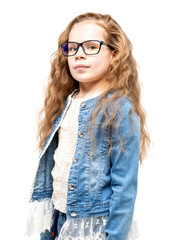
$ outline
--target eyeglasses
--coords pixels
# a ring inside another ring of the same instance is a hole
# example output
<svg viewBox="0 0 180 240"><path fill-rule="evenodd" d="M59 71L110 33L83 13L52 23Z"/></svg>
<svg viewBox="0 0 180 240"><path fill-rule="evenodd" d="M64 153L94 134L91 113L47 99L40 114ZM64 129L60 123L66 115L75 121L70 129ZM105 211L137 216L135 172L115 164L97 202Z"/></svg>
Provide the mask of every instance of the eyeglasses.
<svg viewBox="0 0 180 240"><path fill-rule="evenodd" d="M102 45L104 45L112 49L113 51L113 48L108 44L103 41L95 40L89 40L81 43L73 42L70 41L70 42L63 43L60 45L64 56L70 57L68 56L73 56L77 53L80 46L81 46L85 54L90 55L95 55L99 53Z"/></svg>

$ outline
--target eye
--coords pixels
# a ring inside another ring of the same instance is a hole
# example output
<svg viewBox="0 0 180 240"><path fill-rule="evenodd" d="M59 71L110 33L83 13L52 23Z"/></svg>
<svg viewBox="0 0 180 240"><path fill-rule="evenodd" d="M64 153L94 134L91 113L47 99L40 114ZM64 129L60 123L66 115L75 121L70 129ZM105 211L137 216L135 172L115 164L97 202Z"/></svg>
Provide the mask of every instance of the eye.
<svg viewBox="0 0 180 240"><path fill-rule="evenodd" d="M90 49L94 49L98 47L94 45L90 45L85 48Z"/></svg>
<svg viewBox="0 0 180 240"><path fill-rule="evenodd" d="M70 53L75 52L77 51L77 44L69 43L68 46L68 52L72 52Z"/></svg>
<svg viewBox="0 0 180 240"><path fill-rule="evenodd" d="M98 50L99 48L99 42L97 41L86 41L84 44L84 46L87 51L91 51L91 53Z"/></svg>
<svg viewBox="0 0 180 240"><path fill-rule="evenodd" d="M68 47L68 51L74 52L78 49L74 47L70 47L69 49Z"/></svg>
<svg viewBox="0 0 180 240"><path fill-rule="evenodd" d="M93 50L98 48L97 44L96 44L90 43L92 44L88 44L86 47L86 49Z"/></svg>

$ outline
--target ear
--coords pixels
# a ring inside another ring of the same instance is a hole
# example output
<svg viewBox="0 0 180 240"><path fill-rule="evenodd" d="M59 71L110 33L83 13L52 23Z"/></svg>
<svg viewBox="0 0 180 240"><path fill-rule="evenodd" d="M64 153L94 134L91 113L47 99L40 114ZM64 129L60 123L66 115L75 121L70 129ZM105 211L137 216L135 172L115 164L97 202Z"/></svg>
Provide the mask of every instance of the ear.
<svg viewBox="0 0 180 240"><path fill-rule="evenodd" d="M116 57L117 53L117 51L116 50L112 50L111 55L111 65L113 63Z"/></svg>

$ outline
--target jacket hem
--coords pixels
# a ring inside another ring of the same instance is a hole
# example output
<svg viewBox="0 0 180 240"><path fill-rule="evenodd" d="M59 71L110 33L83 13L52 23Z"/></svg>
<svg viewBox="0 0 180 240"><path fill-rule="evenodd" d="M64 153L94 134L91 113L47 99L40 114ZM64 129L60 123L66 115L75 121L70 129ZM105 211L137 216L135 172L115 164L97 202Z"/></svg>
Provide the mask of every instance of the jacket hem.
<svg viewBox="0 0 180 240"><path fill-rule="evenodd" d="M108 215L109 213L109 201L104 202L100 203L99 203L87 205L79 206L67 206L67 218L86 218L94 216L101 216Z"/></svg>

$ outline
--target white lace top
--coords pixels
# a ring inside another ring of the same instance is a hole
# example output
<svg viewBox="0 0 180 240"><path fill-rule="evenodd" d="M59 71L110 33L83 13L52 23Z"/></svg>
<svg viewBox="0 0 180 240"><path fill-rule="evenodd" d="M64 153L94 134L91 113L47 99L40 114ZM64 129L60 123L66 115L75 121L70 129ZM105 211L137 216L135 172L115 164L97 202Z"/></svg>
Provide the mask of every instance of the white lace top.
<svg viewBox="0 0 180 240"><path fill-rule="evenodd" d="M63 119L62 120L60 129L58 130L59 138L58 146L54 154L54 157L55 165L52 171L53 181L53 192L52 199L55 209L59 210L61 212L66 213L67 192L68 186L68 178L75 151L76 146L77 142L78 126L78 119L80 104L84 101L99 95L101 93L99 93L85 99L81 99L72 97L71 99L71 103Z"/></svg>
<svg viewBox="0 0 180 240"><path fill-rule="evenodd" d="M52 198L55 208L56 209L64 213L66 213L67 192L68 186L68 178L73 158L77 141L78 123L78 121L79 107L82 100L80 99L72 99L71 105L70 105L68 110L63 120L62 121L60 129L58 130L59 138L58 146L54 154L54 157L55 165L52 171L53 181L53 193Z"/></svg>

